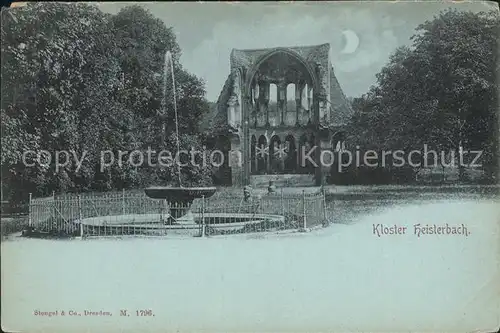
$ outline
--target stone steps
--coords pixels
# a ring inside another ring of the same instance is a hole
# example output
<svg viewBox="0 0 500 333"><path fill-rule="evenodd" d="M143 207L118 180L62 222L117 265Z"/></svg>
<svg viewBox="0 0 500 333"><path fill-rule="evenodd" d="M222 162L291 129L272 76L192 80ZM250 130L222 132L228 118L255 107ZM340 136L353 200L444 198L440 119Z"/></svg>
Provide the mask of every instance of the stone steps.
<svg viewBox="0 0 500 333"><path fill-rule="evenodd" d="M269 185L269 181L273 181L274 185L278 187L303 187L314 186L315 182L314 175L306 174L279 174L275 175L254 175L250 176L250 183L252 187L257 188L262 187L266 187Z"/></svg>

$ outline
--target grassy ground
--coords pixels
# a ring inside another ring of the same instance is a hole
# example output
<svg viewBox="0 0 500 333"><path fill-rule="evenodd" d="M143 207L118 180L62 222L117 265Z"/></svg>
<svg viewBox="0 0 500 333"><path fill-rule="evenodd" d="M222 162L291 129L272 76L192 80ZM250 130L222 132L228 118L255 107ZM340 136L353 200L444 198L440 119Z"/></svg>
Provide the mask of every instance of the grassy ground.
<svg viewBox="0 0 500 333"><path fill-rule="evenodd" d="M356 218L361 215L365 215L377 211L388 209L395 206L403 206L420 203L434 203L447 201L466 200L480 200L484 199L497 201L500 199L499 190L500 186L475 186L471 185L447 186L406 186L385 185L381 186L346 186L326 187L327 194L326 198L328 213L331 217L334 223L350 224L356 222Z"/></svg>

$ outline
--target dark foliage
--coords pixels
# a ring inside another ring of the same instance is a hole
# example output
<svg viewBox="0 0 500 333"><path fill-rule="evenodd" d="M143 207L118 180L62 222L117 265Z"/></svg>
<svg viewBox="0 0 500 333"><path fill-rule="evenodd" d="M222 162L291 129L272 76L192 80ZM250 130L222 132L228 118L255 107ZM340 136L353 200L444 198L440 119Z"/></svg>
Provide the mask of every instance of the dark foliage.
<svg viewBox="0 0 500 333"><path fill-rule="evenodd" d="M156 151L172 148L173 114L171 85L164 86L163 73L165 51L169 50L173 57L182 141L184 145L200 147L198 124L202 116L208 109L203 82L183 69L179 61L181 54L174 32L152 14L137 6L126 7L115 15L104 14L96 6L80 3L28 3L27 6L2 12L2 96L1 105L2 143L1 163L3 200L26 200L30 191L35 196L67 191L107 190L140 187L155 181L167 184L172 182L176 171L148 167L133 167L129 163L115 164L101 172L100 163L102 151L145 151L149 147ZM23 162L23 152L31 150L37 152L45 150L51 153L53 159L55 151L68 151L85 160L79 169L74 159L57 171L53 161L46 166L37 164L27 167ZM182 170L185 183L196 184L210 182L209 170L187 167ZM162 119L166 124L166 141L162 142ZM162 104L164 88L169 94L166 103Z"/></svg>

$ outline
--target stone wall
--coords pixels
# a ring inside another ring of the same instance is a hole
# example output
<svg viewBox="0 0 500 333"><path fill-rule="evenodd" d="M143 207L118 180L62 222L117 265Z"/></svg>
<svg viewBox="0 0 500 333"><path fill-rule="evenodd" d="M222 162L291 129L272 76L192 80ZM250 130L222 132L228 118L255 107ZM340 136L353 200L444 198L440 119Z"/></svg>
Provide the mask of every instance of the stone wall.
<svg viewBox="0 0 500 333"><path fill-rule="evenodd" d="M249 112L247 103L245 101L246 85L256 64L267 55L280 50L293 54L302 59L314 74L318 81L319 89L313 93L316 98L313 109L317 110L312 121L321 126L308 129L314 131L319 131L320 127L340 128L347 123L353 112L351 107L346 98L334 73L334 69L330 60L330 45L325 43L320 45L296 47L280 47L264 49L241 50L233 49L230 56L231 71L220 94L215 112L211 117L210 125L213 130L211 134L216 135L220 134L229 136L235 135L241 139L237 144L233 142L231 148L243 150L246 141L251 139L245 136L240 125L245 118L245 112ZM241 166L232 170L233 185L240 185L245 183L245 178L250 175ZM293 175L289 182L309 183L314 181L314 175ZM295 131L299 130L292 125L286 131ZM325 144L329 144L328 135L323 139ZM281 175L274 175L277 180L287 176ZM256 181L261 178L252 178ZM229 102L232 107L227 107ZM262 126L266 124L258 123Z"/></svg>
<svg viewBox="0 0 500 333"><path fill-rule="evenodd" d="M230 58L231 70L241 69L246 73L251 70L256 63L265 55L280 49L292 51L305 60L318 76L320 87L318 92L320 112L319 113L321 123L325 126L336 126L345 125L353 113L352 109L346 98L334 73L330 58L330 44L326 43L321 45L293 47L281 47L262 49L241 50L233 49ZM245 82L247 78L242 76L242 81Z"/></svg>
<svg viewBox="0 0 500 333"><path fill-rule="evenodd" d="M334 73L333 66L330 73L330 97L331 117L328 126L332 127L336 127L346 125L349 120L354 113L351 106L342 90L340 85Z"/></svg>
<svg viewBox="0 0 500 333"><path fill-rule="evenodd" d="M256 188L260 188L268 186L269 181L273 181L274 185L278 187L282 187L284 186L288 187L311 186L315 184L314 175L308 174L280 174L276 175L250 175L250 185Z"/></svg>

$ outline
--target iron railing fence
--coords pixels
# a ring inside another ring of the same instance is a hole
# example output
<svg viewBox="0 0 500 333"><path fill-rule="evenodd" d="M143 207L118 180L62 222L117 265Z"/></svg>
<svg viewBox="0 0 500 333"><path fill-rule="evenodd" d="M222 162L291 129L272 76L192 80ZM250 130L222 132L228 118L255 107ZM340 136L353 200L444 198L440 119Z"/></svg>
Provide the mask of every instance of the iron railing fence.
<svg viewBox="0 0 500 333"><path fill-rule="evenodd" d="M166 201L149 198L142 192L123 192L54 195L44 198L29 198L29 225L31 230L56 236L74 236L78 237L141 235L159 236L170 235L194 236L217 235L257 232L267 232L289 230L304 230L327 223L328 216L324 190L313 193L287 194L280 192L250 199L229 193L219 193L209 198L195 199L192 204L184 205L176 202L168 205Z"/></svg>

